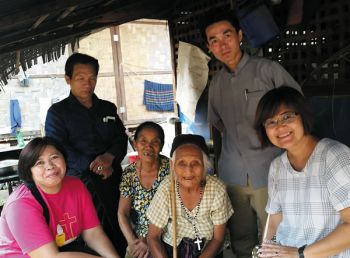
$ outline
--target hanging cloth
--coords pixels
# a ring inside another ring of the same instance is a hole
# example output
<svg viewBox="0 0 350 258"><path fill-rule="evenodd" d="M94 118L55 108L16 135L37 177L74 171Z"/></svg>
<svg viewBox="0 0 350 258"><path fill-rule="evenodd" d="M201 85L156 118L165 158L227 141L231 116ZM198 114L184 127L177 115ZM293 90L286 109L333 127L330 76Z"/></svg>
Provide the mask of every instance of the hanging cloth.
<svg viewBox="0 0 350 258"><path fill-rule="evenodd" d="M171 84L162 84L145 80L144 83L144 94L143 103L148 111L158 111L162 112L167 111L174 111L174 100L173 85Z"/></svg>
<svg viewBox="0 0 350 258"><path fill-rule="evenodd" d="M21 117L21 113L19 103L20 102L16 99L11 99L10 102L10 114L11 128L11 132L14 136L16 133L17 128L20 128L22 123Z"/></svg>

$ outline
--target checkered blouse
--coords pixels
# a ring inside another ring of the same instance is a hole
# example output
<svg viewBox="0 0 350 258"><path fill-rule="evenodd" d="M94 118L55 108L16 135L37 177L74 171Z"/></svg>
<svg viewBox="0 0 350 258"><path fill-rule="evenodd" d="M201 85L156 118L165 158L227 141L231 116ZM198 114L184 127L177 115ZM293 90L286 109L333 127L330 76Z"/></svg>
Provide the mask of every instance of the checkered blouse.
<svg viewBox="0 0 350 258"><path fill-rule="evenodd" d="M206 178L206 183L196 222L196 226L200 235L199 237L208 240L212 239L213 233L214 225L220 225L226 223L233 213L233 209L226 191L224 183L214 176L208 176ZM169 176L163 180L154 197L146 214L150 221L150 223L164 230L164 234L162 236L163 241L172 246L172 221L170 187L170 180ZM183 237L187 237L195 239L195 233L192 224L186 219L186 215L181 206L179 198L176 192L176 205L177 227L177 246ZM193 218L196 213L198 206L191 211L187 210L187 211Z"/></svg>
<svg viewBox="0 0 350 258"><path fill-rule="evenodd" d="M307 244L311 244L324 238L336 228L341 222L339 211L350 206L350 149L346 146L336 141L326 138L319 141L309 159L304 169L299 172L294 170L289 161L286 152L272 162L269 175L269 198L266 210L269 214L283 213L283 218L278 228L276 236L276 240L283 245L298 247ZM349 249L334 257L350 257L350 249Z"/></svg>

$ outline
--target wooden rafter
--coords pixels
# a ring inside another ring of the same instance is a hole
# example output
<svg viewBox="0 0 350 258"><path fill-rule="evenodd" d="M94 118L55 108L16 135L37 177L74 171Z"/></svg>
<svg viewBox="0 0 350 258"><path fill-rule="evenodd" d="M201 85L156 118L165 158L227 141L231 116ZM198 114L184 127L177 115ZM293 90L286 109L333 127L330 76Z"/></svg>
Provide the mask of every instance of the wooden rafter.
<svg viewBox="0 0 350 258"><path fill-rule="evenodd" d="M16 64L18 64L18 57L20 57L20 62L24 69L31 67L37 58L41 56L45 63L45 60L57 59L63 52L66 45L97 30L142 18L164 18L165 13L169 14L171 9L181 1L189 1L187 0L78 0L37 0L33 1L11 0L10 2L6 1L0 1L0 55L2 62L0 65L0 83L6 83L9 75L16 73Z"/></svg>
<svg viewBox="0 0 350 258"><path fill-rule="evenodd" d="M46 14L41 16L40 16L32 26L31 29L36 29L49 15L50 14Z"/></svg>
<svg viewBox="0 0 350 258"><path fill-rule="evenodd" d="M0 23L2 27L10 27L16 24L20 24L25 22L30 21L43 15L50 13L64 10L71 6L79 4L97 2L93 0L56 0L54 1L46 1L38 5L34 5L29 8L20 10L7 16L5 15L0 16ZM19 20L18 17L22 17Z"/></svg>
<svg viewBox="0 0 350 258"><path fill-rule="evenodd" d="M58 22L64 19L65 18L72 12L77 8L77 4L76 6L72 6L66 9L56 20Z"/></svg>
<svg viewBox="0 0 350 258"><path fill-rule="evenodd" d="M143 14L145 16L153 14L155 11L159 11L163 6L161 5L150 7L145 10L134 8L138 5L142 5L148 0L138 1L136 5L127 1L123 7L120 3L115 3L112 5L100 7L93 12L88 10L73 17L68 17L60 22L44 24L37 28L27 32L19 33L13 36L6 38L0 38L0 53L4 53L9 51L13 51L21 48L37 44L38 42L49 41L52 39L56 39L70 35L75 35L79 34L82 35L89 31L114 24L120 24L138 18ZM89 24L89 20L97 19L111 12L111 17L117 17L118 21L105 22Z"/></svg>
<svg viewBox="0 0 350 258"><path fill-rule="evenodd" d="M117 10L113 11L113 15L118 18L118 20L105 23L87 23L84 25L79 27L77 26L70 28L66 26L64 30L56 31L52 34L48 33L45 35L41 34L41 36L34 40L26 41L25 43L19 42L14 41L11 45L0 48L0 55L6 53L33 46L57 39L77 36L77 37L88 34L90 32L96 29L124 23L133 20L137 19L141 17L146 17L153 14L154 12L158 12L165 7L162 5L155 5L144 10L140 8L136 9L134 4L130 4L130 5L122 7ZM0 41L0 46L4 46L4 42ZM44 30L44 26L40 26L40 30ZM28 36L22 35L22 37L29 38L29 33ZM147 0L141 1L137 3L143 2L147 2ZM100 10L101 11L109 7L105 7ZM86 14L83 14L84 18L87 18ZM55 28L53 26L52 30L53 32ZM66 19L61 22L67 21ZM46 30L47 33L50 30Z"/></svg>

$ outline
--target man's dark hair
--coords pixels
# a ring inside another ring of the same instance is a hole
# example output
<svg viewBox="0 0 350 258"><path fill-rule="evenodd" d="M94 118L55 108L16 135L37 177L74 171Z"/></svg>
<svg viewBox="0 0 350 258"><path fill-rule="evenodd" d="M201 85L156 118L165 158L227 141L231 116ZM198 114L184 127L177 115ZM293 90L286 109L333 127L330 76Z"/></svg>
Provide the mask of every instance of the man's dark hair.
<svg viewBox="0 0 350 258"><path fill-rule="evenodd" d="M202 18L199 23L199 27L201 35L204 41L207 42L206 30L208 26L221 21L225 21L229 22L236 30L237 34L240 29L240 25L235 13L231 10L218 10L216 9L205 14Z"/></svg>
<svg viewBox="0 0 350 258"><path fill-rule="evenodd" d="M79 53L73 53L67 60L65 66L65 75L69 77L70 78L72 77L74 65L79 64L87 64L91 65L94 69L97 77L99 70L99 65L98 60L91 56L85 54Z"/></svg>
<svg viewBox="0 0 350 258"><path fill-rule="evenodd" d="M24 148L21 152L19 157L18 168L18 172L20 179L21 179L27 182L33 182L33 179L31 169L34 165L40 156L43 150L48 146L52 146L55 148L63 155L65 162L67 161L67 156L65 150L58 141L52 138L48 137L37 137L30 141Z"/></svg>
<svg viewBox="0 0 350 258"><path fill-rule="evenodd" d="M255 117L254 126L261 144L262 148L268 147L273 145L268 138L265 127L264 128L263 123L269 118L273 117L281 106L282 105L292 109L301 117L305 135L310 135L312 131L313 121L313 115L309 105L304 96L297 90L293 88L286 86L281 86L283 87L276 88L269 91L261 98L258 104Z"/></svg>
<svg viewBox="0 0 350 258"><path fill-rule="evenodd" d="M159 139L161 142L161 150L164 144L165 138L165 136L164 131L162 127L158 124L151 121L147 121L142 123L141 123L137 128L134 135L134 139L135 141L138 139L139 135L140 134L142 130L147 129L152 129L156 131Z"/></svg>

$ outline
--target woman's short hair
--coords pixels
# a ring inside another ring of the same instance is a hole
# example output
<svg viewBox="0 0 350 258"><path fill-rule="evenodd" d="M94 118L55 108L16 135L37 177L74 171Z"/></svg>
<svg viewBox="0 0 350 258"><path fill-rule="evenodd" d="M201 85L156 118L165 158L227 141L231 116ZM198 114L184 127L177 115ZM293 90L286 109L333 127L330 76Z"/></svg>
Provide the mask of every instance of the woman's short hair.
<svg viewBox="0 0 350 258"><path fill-rule="evenodd" d="M165 136L163 128L158 124L151 121L148 121L141 123L137 128L134 135L134 139L136 142L142 130L147 129L152 129L156 131L159 139L160 139L161 143L161 150L164 145L165 137Z"/></svg>
<svg viewBox="0 0 350 258"><path fill-rule="evenodd" d="M63 147L59 144L57 140L49 137L37 137L32 140L25 146L21 152L19 157L18 168L18 172L20 179L21 179L27 182L32 182L33 180L31 169L34 165L40 156L43 150L48 146L52 146L58 150L63 156L65 161L67 160L67 156L65 151Z"/></svg>
<svg viewBox="0 0 350 258"><path fill-rule="evenodd" d="M261 98L258 104L255 117L254 126L261 144L261 147L264 148L273 145L268 138L266 132L264 125L263 125L266 120L274 116L282 104L283 105L292 109L301 117L302 122L305 134L311 134L313 123L313 116L310 108L304 96L297 90L293 88L286 86L281 86L283 87L276 88L269 91Z"/></svg>

